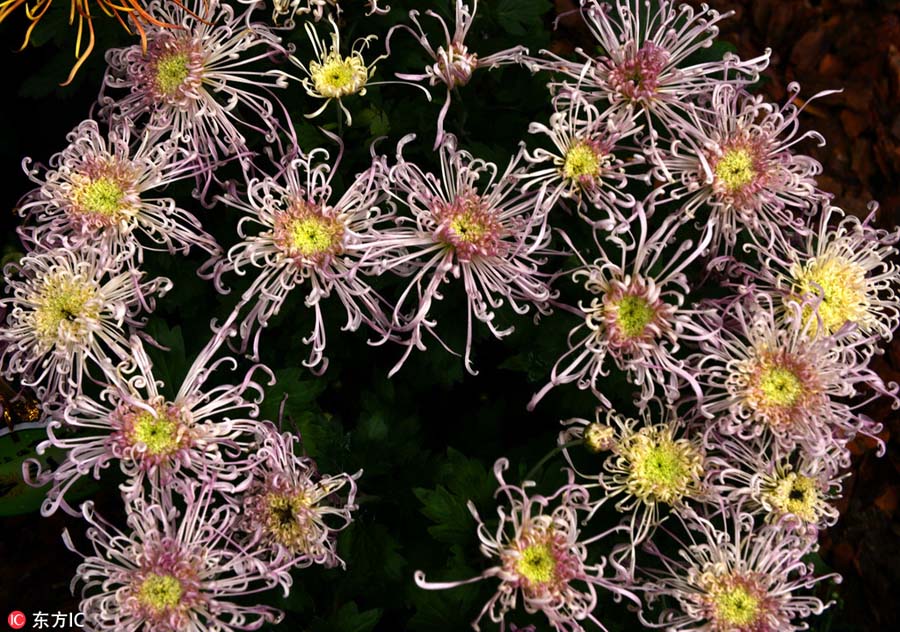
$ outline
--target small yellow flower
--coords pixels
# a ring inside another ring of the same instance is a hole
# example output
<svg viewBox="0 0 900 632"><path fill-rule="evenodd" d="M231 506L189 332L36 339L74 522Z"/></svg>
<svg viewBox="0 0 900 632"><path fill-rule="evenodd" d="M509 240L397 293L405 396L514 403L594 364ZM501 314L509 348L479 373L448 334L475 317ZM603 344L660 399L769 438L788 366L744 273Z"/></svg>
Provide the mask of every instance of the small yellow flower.
<svg viewBox="0 0 900 632"><path fill-rule="evenodd" d="M312 114L306 114L307 118L313 118L322 113L333 99L337 101L346 118L347 124L352 124L352 117L341 101L343 97L354 95L365 95L367 86L378 62L387 55L378 56L371 64L367 65L361 53L376 36L372 35L357 40L353 45L349 55L345 56L341 53L339 29L333 19L328 17L333 28L330 47L323 42L312 23L306 22L305 27L316 57L305 65L295 57L291 57L292 62L308 75L301 80L302 85L310 96L325 100L324 104Z"/></svg>

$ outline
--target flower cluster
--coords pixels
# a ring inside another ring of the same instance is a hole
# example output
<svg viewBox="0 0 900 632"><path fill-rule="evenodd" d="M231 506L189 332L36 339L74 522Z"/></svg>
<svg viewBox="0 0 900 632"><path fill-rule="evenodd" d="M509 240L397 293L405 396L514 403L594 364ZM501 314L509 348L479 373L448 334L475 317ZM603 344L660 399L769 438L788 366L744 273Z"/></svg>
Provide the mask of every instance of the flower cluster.
<svg viewBox="0 0 900 632"><path fill-rule="evenodd" d="M567 481L550 496L566 516L582 510L581 529L603 534L606 544L580 549L574 529L555 527L568 544L559 550L530 535L534 501L498 476L512 510L502 510L496 537L476 514L483 553L499 561L482 576L500 578L499 589L483 610L502 626L520 591L526 613L542 612L553 630L583 632L601 614L569 587L576 577L605 589L612 597L640 596L640 623L651 628L740 632L807 629L805 620L829 605L807 592L817 583L839 577L818 575L808 561L820 531L834 524L853 440L862 435L883 449L880 424L865 414L865 405L880 397L899 407L898 385L883 382L869 364L898 326L900 275L893 260L900 231L875 228L877 204L862 219L836 208L814 180L822 166L794 150L803 140L825 141L817 132L801 130L800 86L791 84L787 103L778 107L747 91L770 55L744 61L729 53L718 61L695 62L695 52L711 45L723 14L663 0L581 0L580 12L600 53L577 49L575 61L547 52L525 61L530 67L553 73L546 84L553 109L549 122L534 122L529 130L540 142L524 154L534 169L520 177L525 189L542 195L547 218L577 262L573 270L557 273L552 280L572 279L570 288L553 282L553 305L578 318L545 386L530 400L529 409L544 405L551 391L573 382L598 400L594 417L566 419L555 450L566 458ZM585 220L593 240L562 232L566 213ZM584 577L585 562L595 561L608 571L601 583ZM460 583L428 584L418 575L420 586L447 589ZM533 592L536 580L547 592Z"/></svg>
<svg viewBox="0 0 900 632"><path fill-rule="evenodd" d="M645 627L718 632L801 630L828 605L807 591L825 579L806 563L820 531L834 524L853 442L863 435L883 448L880 424L865 414L866 404L881 397L900 408L899 386L882 380L870 365L900 323L896 253L900 231L876 228L877 204L863 218L844 214L817 185L818 162L795 152L800 141L825 139L801 128L803 104L796 84L781 107L749 91L770 58L697 60L727 16L666 0L580 0L580 13L596 45L569 58L516 45L481 56L476 0L452 0L452 28L438 11L412 11L384 35L382 55L370 28L347 49L346 0L275 0L270 27L256 18L261 2L135 0L102 8L127 12L143 43L109 51L96 113L69 133L67 147L44 164L23 163L33 186L17 206L23 255L5 270L7 296L0 301L0 374L36 394L48 433L36 452L62 454L61 461L26 460L24 478L46 490L42 514L61 510L86 520L91 549L77 570L87 630L254 630L282 616L248 597L273 589L291 590L294 568L343 567L336 536L353 522L360 472L322 473L302 442L260 409L277 374L263 363L281 350L274 332L285 319L310 351L300 363L319 378L326 370L330 310L337 309L344 331L368 330L370 345L400 349L390 377L431 340L459 357L472 376L479 332L504 340L529 315L533 332L555 321L571 332L542 363L550 373L526 407L541 411L566 391L591 400L586 417L567 418L550 457L563 455L563 481L551 494L536 493L540 478L510 485L504 457L493 466L502 505L493 521L468 504L488 567L472 579L431 582L415 572L418 587L439 590L485 580L497 587L475 619L522 632L508 618L539 616L558 632L604 629L601 602L625 600ZM486 74L499 67L540 83L548 113L495 160L450 114ZM203 332L193 361L178 375L150 321L174 282L155 273L199 253L198 274L227 305ZM380 98L398 84L447 93L424 142L413 133L398 134L389 154L375 136L362 152L343 135L358 104L371 122ZM117 480L125 515L124 527L105 520L77 492L85 479ZM396 34L413 36L422 66L375 82L377 68L391 63ZM333 105L337 119L318 130L310 123ZM384 17L391 8L372 0L360 12ZM302 23L310 51L288 30ZM29 19L39 19L50 0L29 7ZM0 20L22 3L0 1ZM436 46L428 25L440 27L444 39ZM89 23L87 2L72 3ZM289 99L305 99L298 117Z"/></svg>

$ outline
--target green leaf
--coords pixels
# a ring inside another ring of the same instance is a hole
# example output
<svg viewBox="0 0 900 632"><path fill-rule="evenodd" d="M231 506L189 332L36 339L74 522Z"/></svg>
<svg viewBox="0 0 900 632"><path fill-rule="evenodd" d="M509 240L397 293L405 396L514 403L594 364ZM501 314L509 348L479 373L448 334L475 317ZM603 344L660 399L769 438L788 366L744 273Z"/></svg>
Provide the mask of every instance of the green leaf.
<svg viewBox="0 0 900 632"><path fill-rule="evenodd" d="M466 506L466 500L449 492L444 486L438 485L434 491L423 488L417 488L413 491L422 505L421 511L424 515L437 524L428 528L428 532L438 541L450 543L462 543L470 540L475 527L471 516Z"/></svg>
<svg viewBox="0 0 900 632"><path fill-rule="evenodd" d="M313 632L370 632L381 618L382 612L379 608L360 612L355 602L350 602L345 604L334 614L326 620L315 622L311 628Z"/></svg>
<svg viewBox="0 0 900 632"><path fill-rule="evenodd" d="M441 464L438 473L438 480L445 482L450 491L456 495L479 504L492 496L495 486L495 481L484 465L477 460L468 458L460 452L452 448L447 448L448 460Z"/></svg>
<svg viewBox="0 0 900 632"><path fill-rule="evenodd" d="M46 428L33 428L15 431L0 437L0 516L9 516L37 512L43 502L48 485L38 488L28 485L23 478L23 462L28 459L34 459L39 463L42 471L52 470L65 459L65 452L57 448L50 448L40 455L35 451L38 444L47 438ZM75 507L77 501L93 495L99 488L98 483L86 475L66 493L65 500Z"/></svg>
<svg viewBox="0 0 900 632"><path fill-rule="evenodd" d="M397 540L383 525L370 523L358 518L349 528L343 531L339 537L337 550L341 557L352 562L353 574L346 577L346 583L364 585L367 591L371 592L372 579L377 577L377 585L384 587L390 582L399 582L407 573L407 562L400 553L401 546Z"/></svg>
<svg viewBox="0 0 900 632"><path fill-rule="evenodd" d="M320 410L316 401L326 386L326 382L320 379L311 379L308 370L294 367L275 370L276 384L267 389L267 395L262 410L266 418L276 421L283 401L287 397L284 410L287 415L298 417L306 413Z"/></svg>
<svg viewBox="0 0 900 632"><path fill-rule="evenodd" d="M453 544L471 543L475 529L475 523L467 506L470 500L478 504L483 503L491 497L494 487L493 480L482 463L469 458L449 447L447 460L439 466L437 478L441 483L434 490L423 488L415 488L414 493L422 505L421 512L436 524L427 530L436 540Z"/></svg>
<svg viewBox="0 0 900 632"><path fill-rule="evenodd" d="M502 28L509 34L518 36L541 29L543 25L542 20L543 16L551 10L552 6L549 0L500 0L496 10L497 18Z"/></svg>

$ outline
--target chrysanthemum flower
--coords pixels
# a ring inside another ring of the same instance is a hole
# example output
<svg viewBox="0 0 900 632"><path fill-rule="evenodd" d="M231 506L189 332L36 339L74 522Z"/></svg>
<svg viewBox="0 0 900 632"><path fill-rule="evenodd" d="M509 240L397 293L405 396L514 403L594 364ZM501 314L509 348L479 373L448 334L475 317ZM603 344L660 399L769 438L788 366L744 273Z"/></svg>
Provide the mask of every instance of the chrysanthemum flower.
<svg viewBox="0 0 900 632"><path fill-rule="evenodd" d="M792 305L801 306L803 319L814 334L831 335L841 333L837 340L849 342L866 357L879 350L878 343L889 342L900 321L900 299L897 295L900 272L892 260L900 234L900 229L890 231L874 228L873 221L879 205L872 203L868 217L861 222L856 216L843 216L843 211L826 203L822 208L817 230L810 233L801 244L780 237L768 248L759 248L760 265L748 269L750 276L749 283L762 290L780 295L782 304L775 304L778 313L783 314L793 311Z"/></svg>
<svg viewBox="0 0 900 632"><path fill-rule="evenodd" d="M485 613L494 622L503 624L505 617L516 605L520 595L527 613L543 612L553 630L561 632L585 632L584 622L588 621L605 629L594 613L597 602L597 589L608 590L617 601L623 597L636 601L634 595L603 576L606 564L604 559L593 565L587 564L588 546L600 541L607 533L580 540L579 512L588 496L587 490L573 482L574 473L569 473L569 481L549 497L527 494L525 488L535 483L527 481L520 487L506 483L502 474L508 467L507 459L499 459L493 468L499 485L496 495L503 495L509 508L497 508L500 523L496 530L489 530L471 502L468 507L477 521L482 553L496 564L477 577L461 581L432 583L425 580L424 572L416 571L415 578L416 584L425 589L446 589L495 577L500 580L497 592L486 604L472 625L476 631Z"/></svg>
<svg viewBox="0 0 900 632"><path fill-rule="evenodd" d="M647 620L645 611L641 613L642 622L650 627L699 632L760 632L765 631L794 632L809 628L802 620L814 614L821 614L828 605L815 597L798 594L827 579L839 580L839 576L814 576L812 565L803 561L816 542L795 531L783 529L778 525L755 526L753 518L738 507L722 508L717 517L707 519L697 516L684 522L688 535L676 557L669 557L655 547L651 547L658 559L660 568L641 567L650 580L641 587L650 605L665 598L667 607L656 622Z"/></svg>
<svg viewBox="0 0 900 632"><path fill-rule="evenodd" d="M628 221L624 214L635 208L636 200L627 188L631 180L649 181L649 174L628 173L625 169L646 161L639 147L626 145L628 140L640 131L630 110L601 113L597 107L585 100L578 90L572 89L553 100L555 112L550 118L549 125L531 123L529 133L546 135L554 145L553 149L538 148L523 157L537 168L523 176L524 189L538 186L547 188L546 205L550 209L561 200L573 200L580 215L594 225L612 229ZM594 218L590 215L598 210L607 217Z"/></svg>
<svg viewBox="0 0 900 632"><path fill-rule="evenodd" d="M769 51L759 57L744 61L729 53L722 60L689 64L690 56L712 45L718 33L717 23L732 13L721 14L703 4L698 12L691 5L670 0L651 2L644 0L616 0L610 3L593 0L581 0L581 12L602 53L598 57L578 50L586 62L572 62L543 51L553 60L544 64L547 69L563 73L578 81L591 98L607 100L615 109L633 106L645 112L648 132L653 140L657 136L652 125L653 117L667 127L683 118L686 105L721 83L749 84L757 81L758 73L768 65Z"/></svg>
<svg viewBox="0 0 900 632"><path fill-rule="evenodd" d="M406 353L391 373L398 371L414 347L424 349L423 330L433 333L436 322L428 317L432 302L441 299L441 286L452 278L461 278L467 297L467 331L464 355L465 367L471 372L472 317L484 323L497 338L510 334L512 328L502 329L494 322L495 311L506 303L518 314L525 314L533 307L541 313L548 313L551 290L539 268L551 252L546 248L550 240L541 192L522 192L519 188L521 152L511 160L505 172L499 175L497 165L474 158L469 152L458 149L455 136L446 134L440 148L440 177L425 172L402 156L403 147L415 137L407 135L397 146L398 163L390 169L391 195L409 209L413 218L398 217L398 227L383 237L381 253L372 252L372 259L379 267L411 275L411 280L398 301L392 318L397 332L410 332ZM416 302L410 314L404 313L412 296Z"/></svg>
<svg viewBox="0 0 900 632"><path fill-rule="evenodd" d="M800 86L794 82L787 88L792 95L781 109L728 84L715 85L708 105L688 108L686 120L675 124L676 137L666 150L652 153L658 164L654 171L656 178L672 184L659 202L672 201L680 205L682 217L689 219L704 208L709 208L709 222L715 227L713 250L718 252L722 243L730 251L738 235L746 229L755 240L765 240L782 231L805 232L805 220L816 209L816 201L825 195L817 190L814 176L821 172L821 165L810 157L792 154L791 148L805 139L813 139L824 146L823 136L813 131L799 133L798 118L802 108L795 105Z"/></svg>
<svg viewBox="0 0 900 632"><path fill-rule="evenodd" d="M137 328L143 324L142 313L154 310L156 295L163 296L173 285L164 277L143 281L143 272L122 266L123 261L85 245L76 250L60 249L32 253L23 257L18 265L17 276L10 267L5 272L6 285L12 296L0 301L8 311L5 327L0 328L0 364L3 374L35 389L38 398L48 403L59 395L63 398L80 392L82 380L89 372L89 364L101 364L113 359L123 359L129 356L127 328Z"/></svg>
<svg viewBox="0 0 900 632"><path fill-rule="evenodd" d="M176 486L178 501L171 488L154 487L150 496L134 498L125 505L128 531L121 530L95 513L92 501L82 504L82 515L89 525L86 535L93 549L78 566L72 587L82 584L80 609L85 617L85 629L94 632L110 630L135 630L159 632L205 630L227 632L258 629L266 623L280 623L282 613L265 605L247 606L245 597L282 586L287 590L289 578L285 569L274 569L259 561L260 549L236 546L231 536L239 517L237 508L229 504L213 507L213 485L192 483ZM64 540L69 549L80 554L65 531Z"/></svg>
<svg viewBox="0 0 900 632"><path fill-rule="evenodd" d="M321 564L330 567L344 564L335 551L335 536L352 522L351 512L355 510L356 480L361 476L362 470L355 474L321 475L311 458L295 455L297 437L288 433L280 434L273 426L266 424L260 427L260 444L255 456L253 471L254 480L242 499L244 517L239 530L250 533L250 540L266 549L266 558L271 565L278 567L289 564L299 567Z"/></svg>
<svg viewBox="0 0 900 632"><path fill-rule="evenodd" d="M178 149L173 142L160 142L156 134L145 133L136 146L131 145L131 125L123 121L104 136L94 120L86 120L67 136L71 145L50 159L50 169L31 168L25 163L28 176L40 187L27 196L19 206L19 212L35 223L24 232L28 239L45 245L75 248L90 244L116 255L124 251L134 251L140 261L144 250L164 249L171 253L186 252L195 245L213 255L220 251L215 239L204 231L195 216L177 207L172 199L157 197L157 191L177 180L191 176L196 168L193 158Z"/></svg>
<svg viewBox="0 0 900 632"><path fill-rule="evenodd" d="M332 29L330 46L326 45L320 37L313 22L305 22L304 27L313 48L315 59L305 64L295 56L290 56L290 61L306 75L299 80L308 95L316 99L323 99L324 103L314 112L306 115L307 118L314 118L323 112L334 99L337 103L343 113L348 125L352 125L352 116L342 101L345 97L353 95L366 95L367 86L374 85L370 81L378 62L384 59L386 55L377 56L371 63L367 64L362 53L377 36L371 35L356 40L352 46L349 54L345 56L341 51L340 32L334 18L328 17ZM290 76L282 73L286 78Z"/></svg>
<svg viewBox="0 0 900 632"><path fill-rule="evenodd" d="M771 297L760 295L746 306L736 301L725 315L726 327L701 342L701 353L692 359L704 393L702 409L714 421L710 429L746 441L762 436L771 436L779 447L787 453L800 446L810 457L823 458L836 452L843 454L842 463L848 458L842 448L858 433L874 437L883 448L883 442L875 437L882 426L856 411L866 402L849 404L845 401L868 389L872 389L870 400L880 395L891 395L896 402L896 385L886 387L879 377L833 336L812 336L809 327L803 325L798 313L788 319L777 319Z"/></svg>
<svg viewBox="0 0 900 632"><path fill-rule="evenodd" d="M130 32L132 28L141 35L142 45L146 46L146 29L152 26L167 28L174 26L161 21L149 12L143 0L95 0L101 12L108 17L115 17L124 28ZM75 52L76 62L63 86L69 84L93 50L95 43L93 20L96 13L92 14L90 6L92 0L69 0L70 4L69 25L73 25L76 19L78 24ZM21 6L25 5L25 15L31 23L26 32L21 50L27 46L33 31L51 6L53 0L34 0L30 7L27 0L1 0L0 5L0 23ZM87 28L87 44L82 48L85 24ZM180 4L182 0L169 0L176 4Z"/></svg>
<svg viewBox="0 0 900 632"><path fill-rule="evenodd" d="M215 478L218 490L234 493L248 484L253 463L248 454L256 442L258 405L265 391L254 379L258 366L246 372L239 383L205 387L206 380L224 365L234 371L238 365L230 356L213 359L227 333L223 330L213 337L194 361L173 399L169 399L162 394L163 384L154 376L152 363L139 340L132 338L129 362L117 368L107 367L108 384L97 397L81 394L75 397L60 421L51 421L48 427L48 439L38 446L38 454L52 447L66 452L65 460L52 470L41 471L38 462L29 462L36 470L27 474L39 484L52 483L41 511L47 516L60 507L72 513L64 495L80 478L89 474L98 480L109 465L116 464L129 479L120 487L128 499L140 495L145 479L155 486L168 486L178 479L194 477Z"/></svg>
<svg viewBox="0 0 900 632"><path fill-rule="evenodd" d="M589 451L603 456L602 470L597 466L590 472L575 470L578 475L594 483L585 485L588 489L599 488L602 495L589 503L591 515L608 501L616 500L615 509L625 515L633 548L648 537L662 520L668 507L677 513L691 500L703 500L708 491L705 479L712 469L699 437L691 439L684 423L673 410L663 406L659 407L662 417L654 418L653 406L641 409L641 420L627 418L611 410L604 412L598 407L595 420L573 419L562 422L569 428L561 433L559 441L561 445L580 439ZM567 458L572 465L573 459L566 448ZM598 462L595 455L590 461Z"/></svg>
<svg viewBox="0 0 900 632"><path fill-rule="evenodd" d="M786 454L769 440L737 441L719 438L713 444L728 465L715 475L721 483L720 494L727 495L729 503L741 504L750 515L762 514L768 522L798 529L813 535L820 529L835 525L839 516L838 511L831 501L840 496L843 476L836 473L830 465L840 460L834 457L825 459L810 457L802 453Z"/></svg>
<svg viewBox="0 0 900 632"><path fill-rule="evenodd" d="M696 243L687 239L673 249L666 247L676 238L677 222L667 220L652 234L648 234L647 215L639 203L635 211L637 231L628 242L616 235L609 236L609 242L620 252L611 252L594 237L599 254L592 265L579 254L582 264L572 275L574 280L584 279L583 287L592 297L589 302L579 302L578 313L585 320L569 333L569 350L561 356L552 369L550 381L530 400L529 409L533 409L549 390L559 385L574 382L582 389L590 389L608 409L611 403L598 388L599 378L608 374L607 356L611 356L619 369L627 372L629 381L641 388L640 402L648 402L661 387L667 400L674 401L679 395L680 379L701 396L695 378L675 356L683 340L696 340L708 334L694 322L699 312L685 307L685 297L692 289L684 270L706 251L712 233L708 228Z"/></svg>
<svg viewBox="0 0 900 632"><path fill-rule="evenodd" d="M391 33L397 29L405 30L413 35L433 60L434 64L426 68L424 73L416 74L398 73L397 78L418 82L427 81L432 87L443 83L447 89L445 102L438 116L435 150L442 144L444 133L444 121L450 107L452 90L467 85L478 68L493 69L503 65L522 64L524 56L529 52L523 45L504 50L482 57L468 49L465 40L474 21L478 5L478 0L473 0L471 8L462 0L455 0L454 29L452 36L445 20L434 11L428 10L424 14L436 19L440 23L447 44L434 49L418 19L419 11L413 10L409 12L410 19L415 25L415 30L405 24L393 27L388 35L388 52Z"/></svg>
<svg viewBox="0 0 900 632"><path fill-rule="evenodd" d="M259 337L268 320L279 312L289 293L299 286L305 286L305 305L315 311L315 327L304 342L311 345L311 352L304 365L324 372L327 364L324 354L326 336L321 301L334 294L344 307L348 319L344 330L356 331L363 322L381 336L386 334L390 325L386 303L369 285L362 274L367 271L360 263L372 249L381 247L383 228L392 226L393 212L379 207L386 197L382 180L387 176L382 161L374 160L370 168L358 176L339 199L332 201L331 181L344 150L337 137L332 138L341 146L333 166L325 149L316 149L291 161L278 178L250 179L245 199L232 192L220 199L247 214L240 222L238 232L243 241L234 246L209 274L214 277L218 290L227 292L223 277L226 273L246 274L246 267L258 268L260 273L244 293L236 310L252 305L240 324L241 352L251 347L253 357L257 357Z"/></svg>
<svg viewBox="0 0 900 632"><path fill-rule="evenodd" d="M136 45L107 52L108 71L104 79L104 91L101 95L101 113L108 117L123 117L139 124L147 114L146 127L179 140L208 170L225 158L248 155L247 143L239 127L256 130L273 143L279 124L275 118L270 88L286 87L285 79L264 66L273 59L286 53L278 38L265 24L251 22L251 15L257 5L250 6L237 16L232 6L219 0L187 0L184 6L154 0L150 6L155 16L179 27L175 29L148 28L146 48ZM118 98L108 95L107 90L128 90L128 94ZM263 68L254 68L258 62Z"/></svg>

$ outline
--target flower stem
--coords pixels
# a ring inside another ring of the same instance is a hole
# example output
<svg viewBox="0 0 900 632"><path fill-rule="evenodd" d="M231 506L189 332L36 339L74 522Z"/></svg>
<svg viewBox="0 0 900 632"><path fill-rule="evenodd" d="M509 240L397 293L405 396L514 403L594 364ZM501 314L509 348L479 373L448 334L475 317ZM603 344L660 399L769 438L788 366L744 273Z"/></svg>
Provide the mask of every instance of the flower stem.
<svg viewBox="0 0 900 632"><path fill-rule="evenodd" d="M524 480L532 480L533 475L554 456L563 450L574 446L583 444L583 439L576 439L563 444L559 445L548 453L533 467L531 469L524 478Z"/></svg>

